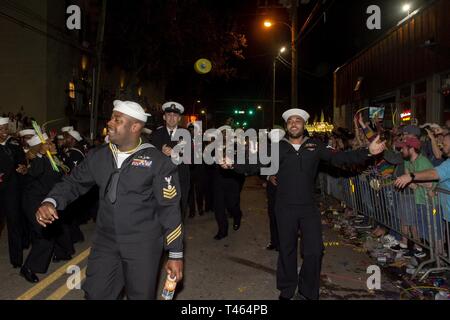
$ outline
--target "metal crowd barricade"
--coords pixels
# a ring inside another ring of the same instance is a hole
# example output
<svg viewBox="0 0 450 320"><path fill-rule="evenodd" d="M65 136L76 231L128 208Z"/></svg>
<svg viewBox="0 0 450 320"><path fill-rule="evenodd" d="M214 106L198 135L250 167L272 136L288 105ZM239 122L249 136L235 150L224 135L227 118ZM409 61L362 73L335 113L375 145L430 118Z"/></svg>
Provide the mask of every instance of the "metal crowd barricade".
<svg viewBox="0 0 450 320"><path fill-rule="evenodd" d="M323 191L379 224L383 225L401 236L410 240L419 246L429 251L429 258L418 266L412 278L416 278L419 274L423 274L420 279L422 281L431 273L450 270L450 238L449 234L450 204L450 191L437 188L431 194L429 189L419 185L415 191L410 188L399 190L393 186L394 179L385 178L372 174L363 174L349 178L338 178L325 174L320 175L320 184ZM431 266L424 272L424 266ZM421 192L422 196L417 195Z"/></svg>

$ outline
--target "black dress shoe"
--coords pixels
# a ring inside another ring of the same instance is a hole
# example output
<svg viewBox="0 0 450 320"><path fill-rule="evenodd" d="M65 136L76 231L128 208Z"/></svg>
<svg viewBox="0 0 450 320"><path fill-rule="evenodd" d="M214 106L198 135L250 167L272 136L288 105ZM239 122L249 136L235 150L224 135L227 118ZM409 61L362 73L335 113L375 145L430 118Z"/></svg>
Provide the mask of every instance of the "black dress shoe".
<svg viewBox="0 0 450 320"><path fill-rule="evenodd" d="M194 218L195 216L195 214L189 214L188 218L189 217L190 218Z"/></svg>
<svg viewBox="0 0 450 320"><path fill-rule="evenodd" d="M203 216L204 215L204 211L202 210L201 211L200 210L198 214L200 215L198 216Z"/></svg>
<svg viewBox="0 0 450 320"><path fill-rule="evenodd" d="M226 235L228 234L221 235L223 234L218 234L215 236L214 237L215 240L220 240L228 236Z"/></svg>
<svg viewBox="0 0 450 320"><path fill-rule="evenodd" d="M236 231L240 229L240 223L236 224L234 224L233 227L234 230Z"/></svg>
<svg viewBox="0 0 450 320"><path fill-rule="evenodd" d="M18 264L13 264L13 267L14 269L21 268L22 265Z"/></svg>
<svg viewBox="0 0 450 320"><path fill-rule="evenodd" d="M270 243L266 246L266 250L271 250L271 251L276 249L276 247L271 243Z"/></svg>
<svg viewBox="0 0 450 320"><path fill-rule="evenodd" d="M32 272L29 268L23 267L22 267L20 271L20 275L24 277L27 281L31 283L35 283L39 282L39 278L37 277L35 273Z"/></svg>

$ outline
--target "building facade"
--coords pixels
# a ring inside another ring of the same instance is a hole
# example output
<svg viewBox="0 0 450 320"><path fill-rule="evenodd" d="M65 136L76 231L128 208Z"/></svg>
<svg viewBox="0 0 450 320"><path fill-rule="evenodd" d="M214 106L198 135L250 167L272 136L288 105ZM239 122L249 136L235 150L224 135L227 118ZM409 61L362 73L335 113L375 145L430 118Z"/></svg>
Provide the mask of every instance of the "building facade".
<svg viewBox="0 0 450 320"><path fill-rule="evenodd" d="M413 122L424 123L429 122L442 123L450 118L450 20L448 16L450 12L450 0L436 0L426 6L415 11L369 47L365 49L355 57L334 72L334 122L337 126L346 127L351 127L353 117L356 111L366 107L384 107L384 114L385 125L389 126L403 122Z"/></svg>

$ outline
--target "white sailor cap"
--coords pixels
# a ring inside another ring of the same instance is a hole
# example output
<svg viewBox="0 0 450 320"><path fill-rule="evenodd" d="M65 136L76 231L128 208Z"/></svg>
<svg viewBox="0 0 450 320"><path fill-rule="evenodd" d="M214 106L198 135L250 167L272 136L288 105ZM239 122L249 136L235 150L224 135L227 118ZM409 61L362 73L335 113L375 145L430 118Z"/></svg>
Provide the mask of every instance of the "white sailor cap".
<svg viewBox="0 0 450 320"><path fill-rule="evenodd" d="M74 130L72 130L68 132L69 135L73 137L73 138L79 142L82 141L82 138L79 132Z"/></svg>
<svg viewBox="0 0 450 320"><path fill-rule="evenodd" d="M41 140L38 135L34 135L31 139L27 140L27 144L31 147L37 146L38 145L42 143ZM44 133L43 136L44 140L48 140L48 137L46 133Z"/></svg>
<svg viewBox="0 0 450 320"><path fill-rule="evenodd" d="M171 112L181 114L185 113L184 112L184 107L180 104L176 102L168 102L164 104L163 103L162 110L165 112Z"/></svg>
<svg viewBox="0 0 450 320"><path fill-rule="evenodd" d="M145 113L144 109L137 103L136 102L128 101L115 100L113 103L114 107L113 111L117 111L143 122L147 122L147 117L152 115L151 114Z"/></svg>
<svg viewBox="0 0 450 320"><path fill-rule="evenodd" d="M301 109L290 109L283 113L282 117L286 123L290 117L293 116L298 116L304 119L305 123L309 121L310 116L307 112Z"/></svg>
<svg viewBox="0 0 450 320"><path fill-rule="evenodd" d="M4 125L9 123L9 118L7 117L0 117L0 125Z"/></svg>
<svg viewBox="0 0 450 320"><path fill-rule="evenodd" d="M19 136L22 137L29 135L36 135L36 133L34 129L26 129L19 131Z"/></svg>
<svg viewBox="0 0 450 320"><path fill-rule="evenodd" d="M64 132L68 132L74 130L74 127L72 126L65 126L67 127L63 127L61 130L61 132L66 133Z"/></svg>
<svg viewBox="0 0 450 320"><path fill-rule="evenodd" d="M57 135L57 139L59 140L63 140L64 138L64 136L62 135Z"/></svg>

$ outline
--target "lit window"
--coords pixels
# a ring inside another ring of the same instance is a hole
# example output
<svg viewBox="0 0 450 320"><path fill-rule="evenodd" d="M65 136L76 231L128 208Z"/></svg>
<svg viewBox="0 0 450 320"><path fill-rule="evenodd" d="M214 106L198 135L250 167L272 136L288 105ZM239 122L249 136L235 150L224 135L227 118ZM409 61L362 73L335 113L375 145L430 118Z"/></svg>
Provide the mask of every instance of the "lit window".
<svg viewBox="0 0 450 320"><path fill-rule="evenodd" d="M69 96L71 99L75 99L75 84L73 82L69 82Z"/></svg>

